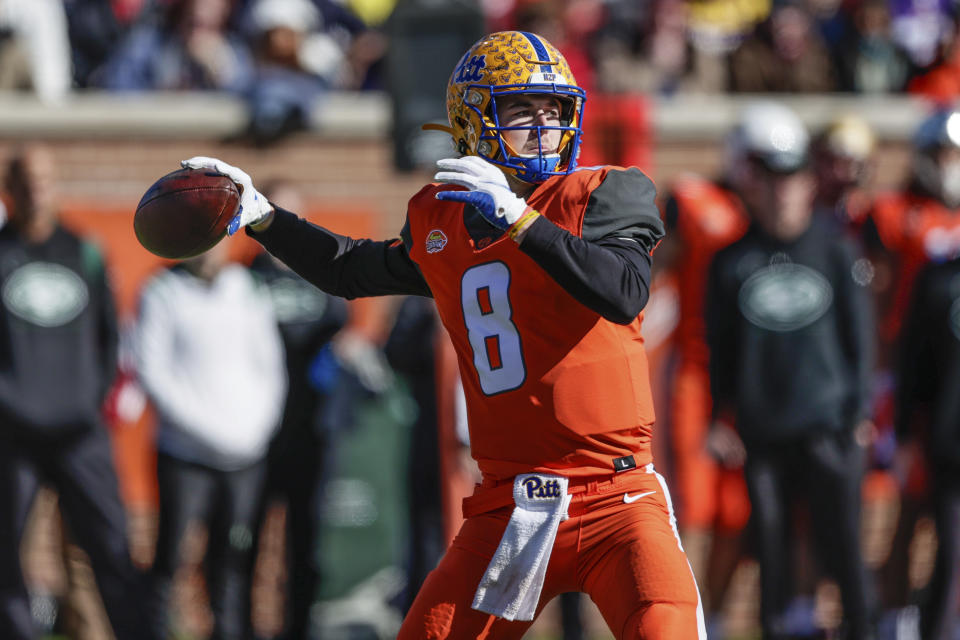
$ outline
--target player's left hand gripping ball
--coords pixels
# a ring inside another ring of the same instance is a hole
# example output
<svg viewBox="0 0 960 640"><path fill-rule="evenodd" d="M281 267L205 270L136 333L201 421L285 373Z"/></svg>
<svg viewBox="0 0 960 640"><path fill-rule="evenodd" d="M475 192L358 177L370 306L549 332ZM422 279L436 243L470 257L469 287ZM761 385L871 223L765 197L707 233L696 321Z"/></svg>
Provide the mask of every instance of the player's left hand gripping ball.
<svg viewBox="0 0 960 640"><path fill-rule="evenodd" d="M232 235L244 226L261 222L269 216L273 209L267 199L254 188L251 177L245 171L212 157L197 156L181 162L181 166L188 168L213 170L230 178L239 188L241 193L239 210L228 225L227 230L228 235Z"/></svg>
<svg viewBox="0 0 960 640"><path fill-rule="evenodd" d="M443 191L436 194L436 199L462 202L473 205L491 225L505 231L518 221L528 209L526 201L513 193L503 172L493 164L477 156L466 156L461 158L444 159L437 161L437 166L443 170L435 174L434 178L438 182L466 187L469 191Z"/></svg>

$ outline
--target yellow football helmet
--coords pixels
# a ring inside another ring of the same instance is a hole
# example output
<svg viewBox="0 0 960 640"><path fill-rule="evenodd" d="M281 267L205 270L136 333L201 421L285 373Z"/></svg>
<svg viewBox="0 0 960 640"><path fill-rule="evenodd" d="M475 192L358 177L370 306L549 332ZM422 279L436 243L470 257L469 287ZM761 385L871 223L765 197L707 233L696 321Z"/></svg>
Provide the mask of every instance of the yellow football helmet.
<svg viewBox="0 0 960 640"><path fill-rule="evenodd" d="M576 85L568 63L557 49L543 38L530 32L505 31L491 34L478 41L460 59L449 79L446 96L449 128L456 149L463 155L478 155L501 167L504 172L526 182L539 183L554 175L564 175L574 170L579 150L585 91ZM514 94L548 94L557 97L562 105L560 126L533 125L518 127L502 127L498 116L496 97ZM502 138L501 131L523 129L534 130L539 140L545 130L561 130L560 142L556 151L520 155Z"/></svg>

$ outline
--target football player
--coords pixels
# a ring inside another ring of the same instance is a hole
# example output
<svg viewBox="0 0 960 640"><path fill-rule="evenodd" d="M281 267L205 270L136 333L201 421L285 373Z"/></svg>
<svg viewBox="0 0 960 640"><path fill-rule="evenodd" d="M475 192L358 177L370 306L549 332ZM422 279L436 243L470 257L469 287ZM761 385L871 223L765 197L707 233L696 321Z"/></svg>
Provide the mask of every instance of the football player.
<svg viewBox="0 0 960 640"><path fill-rule="evenodd" d="M910 176L905 189L877 196L864 229L866 243L876 270L874 279L879 309L879 405L888 410L877 418L880 434L889 434L892 428L892 398L897 395L893 378L896 345L916 277L925 264L945 262L955 256L960 248L960 109L938 109L925 118L914 134ZM893 461L893 468L901 483L901 507L890 553L881 573L884 605L890 614L911 621L909 567L910 545L917 521L929 510L930 484L928 461L924 460L924 444L919 437L898 448Z"/></svg>
<svg viewBox="0 0 960 640"><path fill-rule="evenodd" d="M960 625L957 602L960 591L960 531L960 449L956 427L960 419L956 392L960 370L960 291L956 285L960 276L960 258L955 256L945 262L927 264L917 276L911 304L906 315L897 368L898 380L896 432L898 440L904 443L919 440L914 446L923 449L931 478L930 505L936 527L937 544L932 576L921 600L919 637L940 640L955 638Z"/></svg>
<svg viewBox="0 0 960 640"><path fill-rule="evenodd" d="M874 167L874 158L877 146L876 137L872 128L862 117L852 114L844 114L832 120L812 143L812 163L817 182L817 195L814 205L817 210L829 216L844 230L856 235L860 234L870 207L868 186Z"/></svg>
<svg viewBox="0 0 960 640"><path fill-rule="evenodd" d="M667 486L652 465L651 439L654 416L640 322L649 291L651 255L664 233L652 182L639 169L608 166L577 169L585 91L576 84L565 59L550 43L533 33L508 31L485 36L463 55L450 76L447 94L448 132L460 157L441 160L434 180L409 200L406 223L398 240L372 241L340 236L270 204L255 191L249 175L216 159L198 157L183 164L221 171L242 186L242 208L231 230L243 226L270 251L323 290L346 297L394 294L432 295L457 353L467 402L471 448L484 478L464 504L465 523L436 569L428 577L403 624L399 638L521 638L543 606L559 593L582 590L591 596L617 638L706 638L697 588L678 537Z"/></svg>

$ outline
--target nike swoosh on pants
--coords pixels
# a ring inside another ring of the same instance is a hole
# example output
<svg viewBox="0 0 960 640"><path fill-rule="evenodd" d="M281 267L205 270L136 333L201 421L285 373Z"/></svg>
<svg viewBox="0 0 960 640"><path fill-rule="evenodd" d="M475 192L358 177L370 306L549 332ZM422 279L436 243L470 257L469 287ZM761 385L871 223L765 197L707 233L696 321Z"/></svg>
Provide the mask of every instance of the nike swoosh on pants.
<svg viewBox="0 0 960 640"><path fill-rule="evenodd" d="M630 504L642 498L650 495L656 493L656 491L650 491L631 496L627 493L624 494L623 499L624 503Z"/></svg>

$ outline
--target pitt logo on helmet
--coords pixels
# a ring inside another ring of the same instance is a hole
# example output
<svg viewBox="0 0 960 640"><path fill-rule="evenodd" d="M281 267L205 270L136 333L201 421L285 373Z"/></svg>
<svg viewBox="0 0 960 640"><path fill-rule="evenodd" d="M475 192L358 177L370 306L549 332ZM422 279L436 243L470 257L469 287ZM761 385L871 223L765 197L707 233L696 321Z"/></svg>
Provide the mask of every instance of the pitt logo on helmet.
<svg viewBox="0 0 960 640"><path fill-rule="evenodd" d="M454 75L457 82L476 82L482 79L482 75L481 71L486 65L485 60L485 56L473 56L468 59L465 55L460 63L454 71Z"/></svg>
<svg viewBox="0 0 960 640"><path fill-rule="evenodd" d="M429 126L449 131L458 152L464 155L478 155L499 166L507 174L529 183L543 182L552 176L568 174L575 169L582 131L582 114L586 95L584 90L576 85L570 67L560 52L542 37L529 32L505 31L491 34L478 41L462 57L451 75L447 89L447 107L449 127ZM536 153L521 153L511 148L502 135L504 129L497 111L497 97L518 94L536 94L554 96L561 105L560 123L556 126L534 124L509 129L528 129L541 139L546 130L559 131L559 143L556 149L541 149Z"/></svg>

